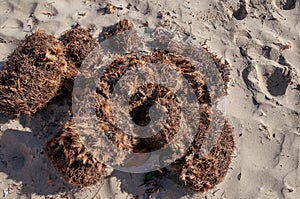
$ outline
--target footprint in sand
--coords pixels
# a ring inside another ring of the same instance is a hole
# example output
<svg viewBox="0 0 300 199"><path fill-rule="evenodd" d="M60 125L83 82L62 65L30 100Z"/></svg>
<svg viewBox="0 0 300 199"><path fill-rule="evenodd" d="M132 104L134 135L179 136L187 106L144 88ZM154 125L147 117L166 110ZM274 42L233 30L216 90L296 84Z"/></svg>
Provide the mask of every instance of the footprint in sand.
<svg viewBox="0 0 300 199"><path fill-rule="evenodd" d="M62 22L61 22L57 20L53 20L51 21L41 22L39 25L39 27L46 31L48 33L54 35L56 35L58 28L62 26Z"/></svg>
<svg viewBox="0 0 300 199"><path fill-rule="evenodd" d="M274 97L281 96L285 95L289 84L291 83L292 77L291 70L286 67L282 67L271 65L263 65L257 67L257 73L259 81L261 84L261 88L265 89L269 93Z"/></svg>
<svg viewBox="0 0 300 199"><path fill-rule="evenodd" d="M17 174L20 173L25 172L24 170L30 163L32 161L30 156L31 152L30 148L29 148L24 144L20 142L17 139L13 134L12 132L5 137L1 140L2 150L2 154L4 154L2 158L5 163L10 171L15 171L13 172Z"/></svg>
<svg viewBox="0 0 300 199"><path fill-rule="evenodd" d="M1 12L0 21L0 22L1 27L3 23L8 19L8 15L14 11L15 10L13 4L9 3L11 2L5 1L1 1L0 4L0 14Z"/></svg>
<svg viewBox="0 0 300 199"><path fill-rule="evenodd" d="M6 19L4 23L2 24L1 25L1 32L6 36L10 37L14 37L18 39L20 39L24 37L23 34L21 34L19 33L23 32L24 26L24 22L16 18L11 17L11 18Z"/></svg>
<svg viewBox="0 0 300 199"><path fill-rule="evenodd" d="M52 20L59 14L58 10L55 6L55 3L53 2L51 3L38 3L36 6L35 11L34 13L36 17L37 17L39 21L47 21Z"/></svg>
<svg viewBox="0 0 300 199"><path fill-rule="evenodd" d="M242 20L245 19L248 14L247 9L246 11L246 6L245 2L242 2L240 5L240 6L237 10L233 12L233 16L238 20Z"/></svg>
<svg viewBox="0 0 300 199"><path fill-rule="evenodd" d="M261 55L264 55L262 56L269 60L273 60L274 61L279 62L279 61L281 54L279 49L271 45L262 45L260 50L261 51Z"/></svg>
<svg viewBox="0 0 300 199"><path fill-rule="evenodd" d="M284 10L291 10L295 8L296 6L296 1L298 0L275 0L275 4L277 8Z"/></svg>

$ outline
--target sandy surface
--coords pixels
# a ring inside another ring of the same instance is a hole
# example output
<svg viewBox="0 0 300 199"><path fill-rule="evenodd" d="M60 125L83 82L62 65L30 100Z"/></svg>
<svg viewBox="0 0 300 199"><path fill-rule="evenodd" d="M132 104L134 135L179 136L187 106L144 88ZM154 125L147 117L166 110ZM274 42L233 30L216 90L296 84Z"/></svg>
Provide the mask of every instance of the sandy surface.
<svg viewBox="0 0 300 199"><path fill-rule="evenodd" d="M226 104L226 112L229 120L234 129L236 148L230 170L222 183L207 193L207 198L250 199L280 198L295 199L300 196L300 114L300 2L296 0L247 0L243 3L226 0L213 0L193 1L167 0L163 1L153 0L142 1L138 0L121 0L109 1L114 5L122 8L111 14L104 14L103 9L108 2L92 0L56 0L42 1L0 0L0 67L4 64L6 58L23 38L37 28L41 28L58 37L73 25L77 23L85 27L93 28L94 37L98 37L104 27L111 25L124 18L131 19L137 29L142 28L147 21L150 28L162 26L169 30L182 33L196 42L203 44L214 54L231 65L232 69ZM46 140L58 131L60 122L66 118L68 107L65 102L57 102L49 105L43 110L29 118L24 116L17 118L10 116L0 115L0 198L105 198L131 198L135 196L146 199L145 186L138 186L143 183L143 174L132 174L115 171L102 184L77 190L64 182L48 161L43 151ZM179 185L173 175L164 179L159 193L152 194L149 198L201 198L203 194L195 194L188 192ZM244 4L246 11L241 8Z"/></svg>

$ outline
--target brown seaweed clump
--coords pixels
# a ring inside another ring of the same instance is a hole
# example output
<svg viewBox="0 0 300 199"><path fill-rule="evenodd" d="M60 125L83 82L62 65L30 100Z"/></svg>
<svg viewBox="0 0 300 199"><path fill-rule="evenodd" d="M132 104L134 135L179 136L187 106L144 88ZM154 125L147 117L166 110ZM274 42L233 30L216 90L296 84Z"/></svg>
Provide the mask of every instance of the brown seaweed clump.
<svg viewBox="0 0 300 199"><path fill-rule="evenodd" d="M64 56L62 47L58 41L53 36L46 34L43 30L38 30L33 34L26 37L9 57L0 73L0 112L8 114L18 115L22 113L29 114L34 113L44 107L57 93L61 85L61 81L63 77L63 73L67 71L67 63Z"/></svg>
<svg viewBox="0 0 300 199"><path fill-rule="evenodd" d="M203 76L190 62L182 57L172 53L160 50L148 53L135 53L118 56L103 73L96 90L96 113L99 121L99 125L112 144L124 150L140 153L146 153L158 150L172 141L177 133L185 133L180 131L180 101L172 91L161 85L153 83L146 83L134 89L131 95L128 108L130 116L135 123L140 126L147 126L150 121L150 108L156 104L160 104L167 117L164 126L152 136L143 138L132 135L124 134L115 121L123 119L113 117L110 103L116 83L129 71L133 69L143 70L152 64L175 70L185 77L195 94L200 105L200 119L197 133L191 145L183 157L175 161L172 165L183 185L194 192L205 192L220 183L228 171L234 147L234 142L232 129L228 123L219 118L219 124L223 127L221 132L216 129L210 129L212 121L212 112L210 105L212 101L210 92ZM0 111L9 114L34 113L45 106L60 91L67 89L68 93L72 91L74 80L83 61L96 46L98 42L91 36L90 31L77 26L66 32L63 36L62 45L53 37L40 30L36 31L33 35L26 37L15 51L10 55L6 64L0 73ZM106 166L94 157L81 140L72 118L65 125L61 131L46 143L46 153L52 164L62 175L67 182L79 186L86 186L95 184L104 177ZM104 40L122 32L133 28L133 24L125 19L104 30L102 35ZM228 65L224 65L215 57L211 55L210 62L215 63L223 80L225 89L229 80L229 70ZM127 125L127 131L136 132L135 125ZM120 111L124 111L124 107L120 107ZM123 98L122 94L118 98Z"/></svg>
<svg viewBox="0 0 300 199"><path fill-rule="evenodd" d="M65 48L65 54L68 60L73 62L78 69L81 65L83 61L89 54L97 45L97 42L95 38L91 35L91 31L89 29L85 29L81 27L77 26L76 26L69 30L62 36L62 41Z"/></svg>
<svg viewBox="0 0 300 199"><path fill-rule="evenodd" d="M74 122L72 119L67 122L62 130L55 136L46 143L46 153L52 164L62 175L65 180L69 183L73 185L80 186L87 186L95 184L100 180L101 180L105 173L105 165L103 164L93 157L93 155L89 152L80 139L78 132L76 131Z"/></svg>
<svg viewBox="0 0 300 199"><path fill-rule="evenodd" d="M104 9L105 13L104 11L104 14L114 14L116 10L122 10L123 8L122 7L118 7L112 4L108 3L107 3Z"/></svg>
<svg viewBox="0 0 300 199"><path fill-rule="evenodd" d="M103 41L113 36L121 33L125 31L132 30L134 27L133 23L127 19L124 19L111 26L107 27L106 26L100 36L100 41Z"/></svg>
<svg viewBox="0 0 300 199"><path fill-rule="evenodd" d="M78 72L78 68L80 68L84 60L98 44L95 38L93 38L89 29L85 29L81 27L77 26L73 27L72 28L72 29L67 31L62 37L62 42L64 47L64 51L68 65L68 69L66 73L64 75L64 80L62 88L62 93L68 93L72 92L74 81Z"/></svg>
<svg viewBox="0 0 300 199"><path fill-rule="evenodd" d="M234 141L232 129L227 122L226 122L220 135L216 134L212 136L219 137L215 143L210 151L203 150L201 144L203 144L204 137L202 133L198 134L195 139L186 156L178 160L174 163L172 165L174 169L179 176L179 179L186 188L195 192L201 192L205 193L209 189L213 188L222 181L226 174L229 168L231 161L231 157L233 153L234 149ZM207 129L207 125L202 128Z"/></svg>
<svg viewBox="0 0 300 199"><path fill-rule="evenodd" d="M161 128L160 132L155 132L155 135L145 138L136 138L124 133L120 130L114 121L120 119L112 116L109 103L111 99L114 85L126 72L134 68L144 68L147 63L156 64L162 64L166 67L174 68L188 78L193 89L200 102L204 102L207 95L202 78L200 73L195 70L190 62L178 56L161 51L150 53L140 56L136 54L131 54L119 57L115 59L104 73L99 82L96 95L96 111L100 124L100 128L103 129L113 144L126 150L131 150L144 153L155 151L163 147L171 141L180 128L180 103L174 94L167 88L160 85L150 84L146 84L136 89L136 92L132 94L129 106L129 111L132 119L137 125L146 126L150 120L149 110L152 105L159 104L164 107L165 113L167 113L166 124ZM133 126L127 126L129 132L134 132L135 130Z"/></svg>
<svg viewBox="0 0 300 199"><path fill-rule="evenodd" d="M100 126L113 144L123 149L140 153L145 153L157 150L163 147L172 140L179 129L180 117L179 118L180 107L176 98L168 89L162 86L153 84L146 84L136 89L136 92L132 94L129 106L129 110L132 120L138 125L144 126L148 124L149 120L149 107L156 103L164 106L167 114L166 125L158 132L153 136L145 138L138 138L123 133L115 124L114 120L120 119L112 116L109 103L111 99L114 86L128 70L140 67L146 67L146 63L156 64L160 64L164 67L170 67L180 72L186 78L193 89L200 105L200 119L197 133L192 144L188 149L185 156L177 161L172 165L179 176L179 179L187 189L197 192L205 192L220 183L225 176L228 170L234 148L233 132L229 124L222 119L218 118L219 123L217 125L223 125L223 129L221 133L217 130L209 130L211 123L212 112L208 105L211 103L210 95L201 73L196 70L190 62L181 57L174 54L159 50L151 53L142 55L132 54L117 57L111 64L100 79L97 89L96 100L96 108ZM217 64L225 85L228 81L228 65L223 65L212 57L213 62ZM133 127L127 126L130 132L134 131ZM211 151L209 146L212 146Z"/></svg>
<svg viewBox="0 0 300 199"><path fill-rule="evenodd" d="M70 119L65 126L62 131L46 143L46 153L56 170L60 172L66 181L74 185L81 186L88 186L97 183L105 173L105 166L93 157L88 151L81 141L78 133L75 128L74 121ZM78 26L76 26L65 33L62 37L62 42L64 47L64 51L68 65L68 70L64 75L64 82L62 88L62 92L70 93L72 91L75 78L83 61L88 55L97 45L97 41L92 36L88 29L84 29ZM117 34L122 30L118 29L118 31L112 34Z"/></svg>

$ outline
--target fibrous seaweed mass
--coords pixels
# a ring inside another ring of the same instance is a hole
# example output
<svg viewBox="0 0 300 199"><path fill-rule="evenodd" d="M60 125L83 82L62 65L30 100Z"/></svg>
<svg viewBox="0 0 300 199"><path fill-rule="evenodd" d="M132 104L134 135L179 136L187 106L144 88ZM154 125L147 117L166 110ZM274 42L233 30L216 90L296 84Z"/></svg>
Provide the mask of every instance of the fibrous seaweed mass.
<svg viewBox="0 0 300 199"><path fill-rule="evenodd" d="M79 136L78 132L76 132L75 125L73 120L69 120L65 125L63 129L57 135L51 139L46 143L46 153L54 167L60 172L66 181L74 185L81 186L86 186L91 185L96 183L104 176L105 170L105 165L100 162L95 158L93 156L83 144Z"/></svg>
<svg viewBox="0 0 300 199"><path fill-rule="evenodd" d="M38 30L33 34L25 38L8 58L8 60L0 73L0 112L16 115L23 113L27 114L34 113L45 106L53 97L57 95L64 73L67 69L67 65L61 44L52 36L45 33L44 31Z"/></svg>
<svg viewBox="0 0 300 199"><path fill-rule="evenodd" d="M146 83L137 88L131 95L128 107L131 119L138 125L145 126L150 122L150 107L156 104L160 104L167 115L165 125L155 135L145 138L140 138L123 133L116 123L117 118L113 117L110 104L114 87L119 80L130 70L149 67L153 64L172 69L178 72L187 80L195 95L199 104L199 122L196 134L191 145L187 149L184 155L171 164L180 181L186 188L196 192L205 192L220 183L228 171L234 147L233 131L227 121L219 118L214 119L220 120L221 132L209 130L212 120L212 111L210 105L212 101L207 83L203 75L195 68L191 62L180 56L170 52L156 49L151 52L133 53L118 56L112 61L98 80L94 105L100 128L108 138L111 144L125 150L140 153L146 153L158 150L173 140L176 134L180 133L180 102L170 88L154 83ZM65 92L69 95L72 90L75 78L83 61L98 44L91 34L89 30L76 26L63 34L61 42L41 30L37 30L34 34L26 37L9 57L4 67L0 73L0 112L16 115L24 114L32 114L43 108L56 96ZM79 186L88 186L96 183L106 175L106 165L96 158L93 155L80 139L80 133L76 128L74 119L70 118L59 132L46 143L46 153L52 164L61 174L67 182ZM100 37L101 42L117 34L133 29L133 24L127 20L123 20L113 26L105 29ZM229 79L229 73L228 66L222 64L215 56L208 56L210 60L217 67L226 89ZM134 131L133 126L128 126L127 130ZM207 137L217 138L207 140ZM120 100L123 96L117 96Z"/></svg>
<svg viewBox="0 0 300 199"><path fill-rule="evenodd" d="M151 106L157 103L164 107L167 114L166 123L161 130L151 137L143 138L136 138L123 133L122 130L116 124L117 117L112 115L109 104L111 100L113 88L115 84L126 72L135 68L144 68L149 66L146 64L157 64L163 67L170 67L181 73L188 81L200 104L200 118L198 126L198 131L191 145L184 156L173 163L172 165L184 186L193 191L198 192L204 192L221 182L228 170L234 147L234 143L232 129L226 121L219 119L222 130L222 133L208 131L211 124L211 110L208 105L211 101L207 87L203 79L202 74L197 71L190 62L179 56L163 51L158 51L140 56L133 54L118 57L103 74L99 81L96 97L96 110L100 125L111 142L111 143L125 150L131 150L135 152L142 153L150 152L158 150L168 144L173 139L176 133L182 133L180 130L180 104L176 96L166 88L160 85L145 84L138 88L132 95L129 105L129 110L132 120L139 125L146 125L150 119L149 110ZM228 69L226 65L219 65L220 71L227 71ZM207 142L205 138L210 136L218 139ZM129 132L135 131L133 127L129 125L127 127ZM223 75L223 78L226 85L227 75ZM203 145L212 146L210 151L204 150L209 148ZM124 96L114 96L120 99Z"/></svg>
<svg viewBox="0 0 300 199"><path fill-rule="evenodd" d="M66 31L62 37L62 43L64 47L64 51L68 65L68 69L64 76L64 78L62 88L62 93L67 93L67 94L72 92L74 81L78 72L78 70L84 60L88 55L97 45L96 39L91 36L90 30L83 28L79 26L75 26L70 29L70 30Z"/></svg>

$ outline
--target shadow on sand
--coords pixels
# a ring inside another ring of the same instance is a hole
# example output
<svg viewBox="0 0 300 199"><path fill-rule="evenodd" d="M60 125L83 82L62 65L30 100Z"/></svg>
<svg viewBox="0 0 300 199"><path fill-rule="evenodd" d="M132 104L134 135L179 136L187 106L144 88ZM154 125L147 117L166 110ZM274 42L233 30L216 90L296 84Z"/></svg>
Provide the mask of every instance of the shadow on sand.
<svg viewBox="0 0 300 199"><path fill-rule="evenodd" d="M69 106L59 106L55 103L51 103L40 112L31 116L22 116L18 118L12 116L0 115L0 126L2 131L0 139L0 172L6 173L7 177L4 181L14 180L16 182L21 182L20 194L32 194L43 195L52 194L69 191L73 187L63 181L58 173L54 170L44 152L44 148L46 141L58 131L67 118Z"/></svg>

